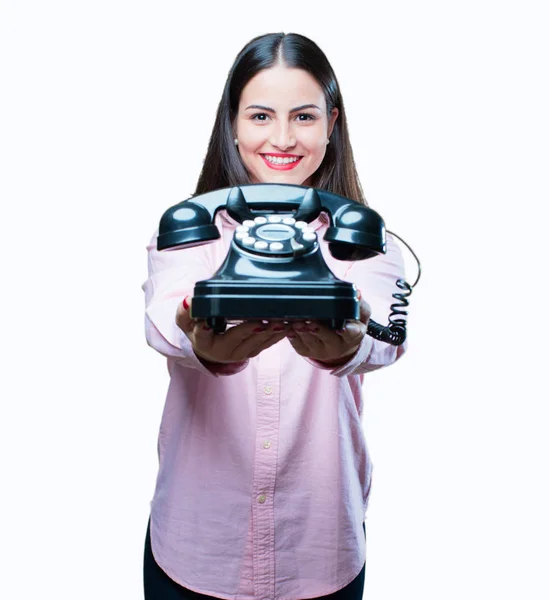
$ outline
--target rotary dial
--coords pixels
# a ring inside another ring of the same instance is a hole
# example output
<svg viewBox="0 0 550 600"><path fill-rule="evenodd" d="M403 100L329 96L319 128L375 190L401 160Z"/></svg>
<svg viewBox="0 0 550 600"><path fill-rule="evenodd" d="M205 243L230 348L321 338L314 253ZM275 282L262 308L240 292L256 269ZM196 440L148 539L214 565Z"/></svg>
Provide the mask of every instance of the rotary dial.
<svg viewBox="0 0 550 600"><path fill-rule="evenodd" d="M235 229L234 240L237 246L255 253L274 256L290 256L307 253L313 249L317 242L317 235L306 221L297 221L291 217L283 217L275 215L265 217L259 216L252 220L246 220Z"/></svg>

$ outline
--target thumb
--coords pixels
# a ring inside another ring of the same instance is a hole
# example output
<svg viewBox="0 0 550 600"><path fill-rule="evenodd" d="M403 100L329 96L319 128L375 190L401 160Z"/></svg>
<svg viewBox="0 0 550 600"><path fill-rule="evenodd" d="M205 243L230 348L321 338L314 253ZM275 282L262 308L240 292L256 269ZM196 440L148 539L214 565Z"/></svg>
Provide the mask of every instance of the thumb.
<svg viewBox="0 0 550 600"><path fill-rule="evenodd" d="M191 308L192 300L191 296L186 296L182 302L178 304L176 314L176 322L178 326L186 333L191 333L194 327L195 323L194 319L191 316Z"/></svg>
<svg viewBox="0 0 550 600"><path fill-rule="evenodd" d="M365 301L361 294L361 290L358 291L359 303L359 309L360 311L359 320L365 324L367 324L371 316L372 312L370 305Z"/></svg>

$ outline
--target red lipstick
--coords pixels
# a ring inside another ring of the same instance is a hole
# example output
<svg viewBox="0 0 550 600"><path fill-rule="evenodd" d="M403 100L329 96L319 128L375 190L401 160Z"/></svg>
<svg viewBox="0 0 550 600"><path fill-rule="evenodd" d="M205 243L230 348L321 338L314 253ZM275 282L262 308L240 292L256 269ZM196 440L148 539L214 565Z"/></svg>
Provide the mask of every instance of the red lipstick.
<svg viewBox="0 0 550 600"><path fill-rule="evenodd" d="M287 154L269 153L269 156L287 158L292 158L296 157L299 159L291 163L285 164L275 164L268 161L263 154L261 155L265 163L269 168L276 170L290 170L296 167L301 161L302 157L297 155Z"/></svg>

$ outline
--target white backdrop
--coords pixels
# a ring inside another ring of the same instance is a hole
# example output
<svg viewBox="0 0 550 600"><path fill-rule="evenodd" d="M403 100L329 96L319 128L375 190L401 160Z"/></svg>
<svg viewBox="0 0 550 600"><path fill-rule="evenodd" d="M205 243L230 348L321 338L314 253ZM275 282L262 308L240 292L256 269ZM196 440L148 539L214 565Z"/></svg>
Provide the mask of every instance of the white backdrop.
<svg viewBox="0 0 550 600"><path fill-rule="evenodd" d="M357 165L369 203L421 258L423 275L411 298L408 353L398 364L367 376L365 430L374 465L374 479L367 521L367 565L364 597L368 600L489 598L542 600L550 597L548 389L547 249L543 244L549 195L548 24L540 3L479 0L309 3L189 3L181 1L98 0L88 1L2 1L0 19L2 262L2 356L0 435L3 480L1 597L12 600L49 596L70 600L142 598L142 547L157 468L156 440L168 379L164 359L147 346L144 336L142 284L147 275L145 248L164 210L189 196L195 187L226 75L239 49L254 36L273 31L298 32L314 39L329 57L342 87ZM408 281L416 278L415 261L407 256Z"/></svg>

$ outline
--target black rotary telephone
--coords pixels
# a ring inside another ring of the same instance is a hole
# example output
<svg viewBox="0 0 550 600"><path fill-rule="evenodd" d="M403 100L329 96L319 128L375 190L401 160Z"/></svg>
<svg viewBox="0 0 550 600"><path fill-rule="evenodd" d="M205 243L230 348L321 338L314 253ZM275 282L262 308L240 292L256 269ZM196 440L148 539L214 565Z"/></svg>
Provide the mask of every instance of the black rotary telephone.
<svg viewBox="0 0 550 600"><path fill-rule="evenodd" d="M344 261L364 260L386 252L385 226L381 217L373 210L357 202L324 190L297 185L261 183L244 185L212 191L179 203L165 211L160 221L157 247L159 251L205 244L221 237L214 223L215 214L223 207L238 223L227 257L212 278L195 283L192 307L193 318L203 318L216 334L225 331L228 321L259 319L306 320L320 320L333 329L342 329L346 319L359 319L359 301L355 285L335 277L324 260L316 233L307 225L325 211L330 218L330 225L324 236L333 257ZM392 305L387 327L369 320L366 332L375 338L394 345L401 345L406 337L406 320L395 316L408 314L401 308L409 305L407 299L421 274L419 262L419 275L413 287L401 279L395 283L404 293L392 294L400 302Z"/></svg>

